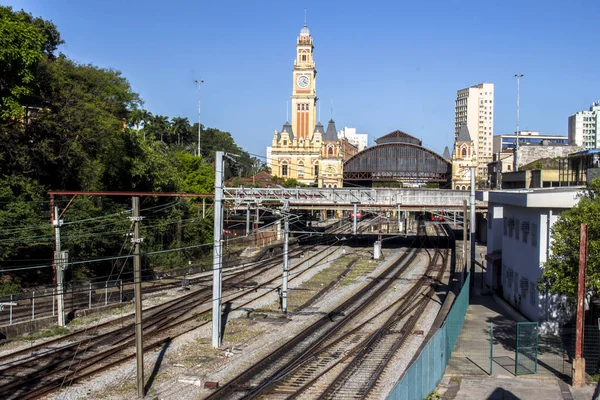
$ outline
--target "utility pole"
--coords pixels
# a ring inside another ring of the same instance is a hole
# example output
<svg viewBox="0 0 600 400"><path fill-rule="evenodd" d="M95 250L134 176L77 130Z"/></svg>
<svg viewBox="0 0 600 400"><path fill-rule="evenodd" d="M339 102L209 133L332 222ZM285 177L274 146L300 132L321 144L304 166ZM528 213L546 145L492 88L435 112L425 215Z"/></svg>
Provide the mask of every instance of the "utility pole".
<svg viewBox="0 0 600 400"><path fill-rule="evenodd" d="M246 237L250 236L250 203L247 204L246 221Z"/></svg>
<svg viewBox="0 0 600 400"><path fill-rule="evenodd" d="M587 242L588 224L581 224L580 229L579 270L578 281L577 313L576 322L576 339L575 358L573 364L574 369L573 386L577 388L581 387L585 385L585 360L583 356L584 317L585 281L587 258Z"/></svg>
<svg viewBox="0 0 600 400"><path fill-rule="evenodd" d="M201 84L205 82L202 80L195 80L195 81L198 85L198 135L197 152L197 156L201 158L201 124L200 120L201 112L201 99L200 95L201 91Z"/></svg>
<svg viewBox="0 0 600 400"><path fill-rule="evenodd" d="M476 225L475 200L475 168L471 166L470 171L471 186L470 195L470 244L471 272L472 270L471 279L471 284L474 288L475 276L475 263L476 245L475 241Z"/></svg>
<svg viewBox="0 0 600 400"><path fill-rule="evenodd" d="M514 166L513 170L518 173L519 164L518 160L519 148L519 130L520 108L520 79L525 75L521 74L513 74L517 79L517 96L516 119L516 141L513 160L514 162Z"/></svg>
<svg viewBox="0 0 600 400"><path fill-rule="evenodd" d="M398 203L397 207L398 207L397 213L398 212L397 218L398 222L398 232L400 233L402 232L401 225L401 203Z"/></svg>
<svg viewBox="0 0 600 400"><path fill-rule="evenodd" d="M353 235L356 235L357 233L357 219L358 203L353 203Z"/></svg>
<svg viewBox="0 0 600 400"><path fill-rule="evenodd" d="M63 285L64 277L64 266L62 256L61 247L60 228L62 225L63 221L59 219L58 207L54 207L54 216L53 223L55 230L55 248L56 246L54 257L57 288L57 296L58 326L65 327L64 310L64 289Z"/></svg>
<svg viewBox="0 0 600 400"><path fill-rule="evenodd" d="M214 348L220 347L221 341L221 320L222 274L222 234L223 212L223 202L224 152L217 150L215 165L215 185L214 220L213 268L213 285L212 330L212 344Z"/></svg>
<svg viewBox="0 0 600 400"><path fill-rule="evenodd" d="M463 254L462 276L462 280L461 284L464 284L465 278L466 280L467 266L467 215L468 209L466 199L463 202L463 250L462 254Z"/></svg>
<svg viewBox="0 0 600 400"><path fill-rule="evenodd" d="M143 343L142 296L142 281L141 270L140 245L143 240L140 236L140 222L141 220L139 206L139 197L132 197L132 215L131 220L134 224L134 229L132 242L134 245L134 286L135 308L135 327L136 349L137 373L137 390L138 398L141 399L145 396L144 383Z"/></svg>
<svg viewBox="0 0 600 400"><path fill-rule="evenodd" d="M288 258L289 242L289 200L286 200L283 207L284 215L284 232L283 263L282 298L282 309L283 313L287 313L287 303L288 281L288 276L289 262Z"/></svg>

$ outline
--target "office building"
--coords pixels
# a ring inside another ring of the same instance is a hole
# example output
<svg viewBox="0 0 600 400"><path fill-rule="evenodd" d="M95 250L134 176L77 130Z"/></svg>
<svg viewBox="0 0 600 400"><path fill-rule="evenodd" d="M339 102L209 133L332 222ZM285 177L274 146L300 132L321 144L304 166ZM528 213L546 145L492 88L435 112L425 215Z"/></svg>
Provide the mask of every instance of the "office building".
<svg viewBox="0 0 600 400"><path fill-rule="evenodd" d="M595 149L600 148L600 101L596 101L590 106L589 110L580 111L570 116L568 120L568 135L570 144L584 147L587 149Z"/></svg>

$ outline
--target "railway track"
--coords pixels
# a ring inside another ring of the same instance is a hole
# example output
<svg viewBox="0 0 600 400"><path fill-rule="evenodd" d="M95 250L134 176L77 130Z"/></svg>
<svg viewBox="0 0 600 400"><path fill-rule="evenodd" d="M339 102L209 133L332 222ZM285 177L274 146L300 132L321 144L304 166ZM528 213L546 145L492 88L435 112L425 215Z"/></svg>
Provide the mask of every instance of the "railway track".
<svg viewBox="0 0 600 400"><path fill-rule="evenodd" d="M283 377L289 377L295 371L299 371L301 366L310 359L322 366L324 359L314 356L322 350L327 349L331 350L332 344L347 342L356 344L361 342L363 335L354 328L347 328L352 322L356 325L360 314L380 298L379 296L393 285L395 281L405 273L418 254L418 249L410 248L377 279L373 280L348 300L324 317L292 339L281 346L246 370L219 389L207 397L207 399L232 399L260 397L268 398L267 394L278 384L280 389L286 384L281 384ZM308 375L300 371L297 376L302 376L302 379L310 380L309 375L319 369L319 365L307 367ZM346 350L333 350L329 353L331 358L340 358ZM289 386L285 392L284 398L290 395ZM350 332L344 332L343 329L350 329Z"/></svg>
<svg viewBox="0 0 600 400"><path fill-rule="evenodd" d="M0 357L0 364L5 367L0 369L0 398L13 399L37 398L57 389L89 377L127 361L135 356L133 316L99 325L96 331L83 330L42 344L38 346ZM203 288L180 298L144 311L145 320L144 324L145 352L169 342L175 337L209 323L207 317L210 313L212 296L209 290ZM236 307L230 311L243 308L261 297L276 291L280 276L260 281L259 277L264 276L266 269L273 268L263 264L262 268L253 269L251 273L230 278L229 285L224 284L224 302L236 302ZM327 258L336 248L332 244L324 250L315 252L291 267L290 271L296 272L290 280L296 279L315 265ZM225 286L233 288L228 293ZM306 249L300 252L306 256ZM123 326L115 328L115 324Z"/></svg>

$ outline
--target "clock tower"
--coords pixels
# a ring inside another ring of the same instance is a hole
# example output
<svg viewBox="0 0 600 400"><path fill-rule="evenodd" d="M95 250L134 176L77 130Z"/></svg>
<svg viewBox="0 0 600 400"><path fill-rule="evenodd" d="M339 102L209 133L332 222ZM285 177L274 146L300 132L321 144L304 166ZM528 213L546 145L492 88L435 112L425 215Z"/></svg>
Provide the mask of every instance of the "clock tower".
<svg viewBox="0 0 600 400"><path fill-rule="evenodd" d="M304 25L297 40L296 51L296 58L294 62L293 74L292 103L292 130L295 134L297 141L303 141L310 140L316 124L316 71L313 56L314 47L312 38L308 27Z"/></svg>

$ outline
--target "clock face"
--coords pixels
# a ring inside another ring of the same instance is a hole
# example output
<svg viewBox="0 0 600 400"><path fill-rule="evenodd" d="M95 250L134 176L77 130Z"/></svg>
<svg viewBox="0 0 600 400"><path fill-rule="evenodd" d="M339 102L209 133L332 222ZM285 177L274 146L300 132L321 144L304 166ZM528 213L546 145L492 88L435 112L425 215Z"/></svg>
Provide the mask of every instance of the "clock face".
<svg viewBox="0 0 600 400"><path fill-rule="evenodd" d="M308 87L310 83L310 79L309 77L305 75L302 75L297 78L297 84L300 88L304 88Z"/></svg>

